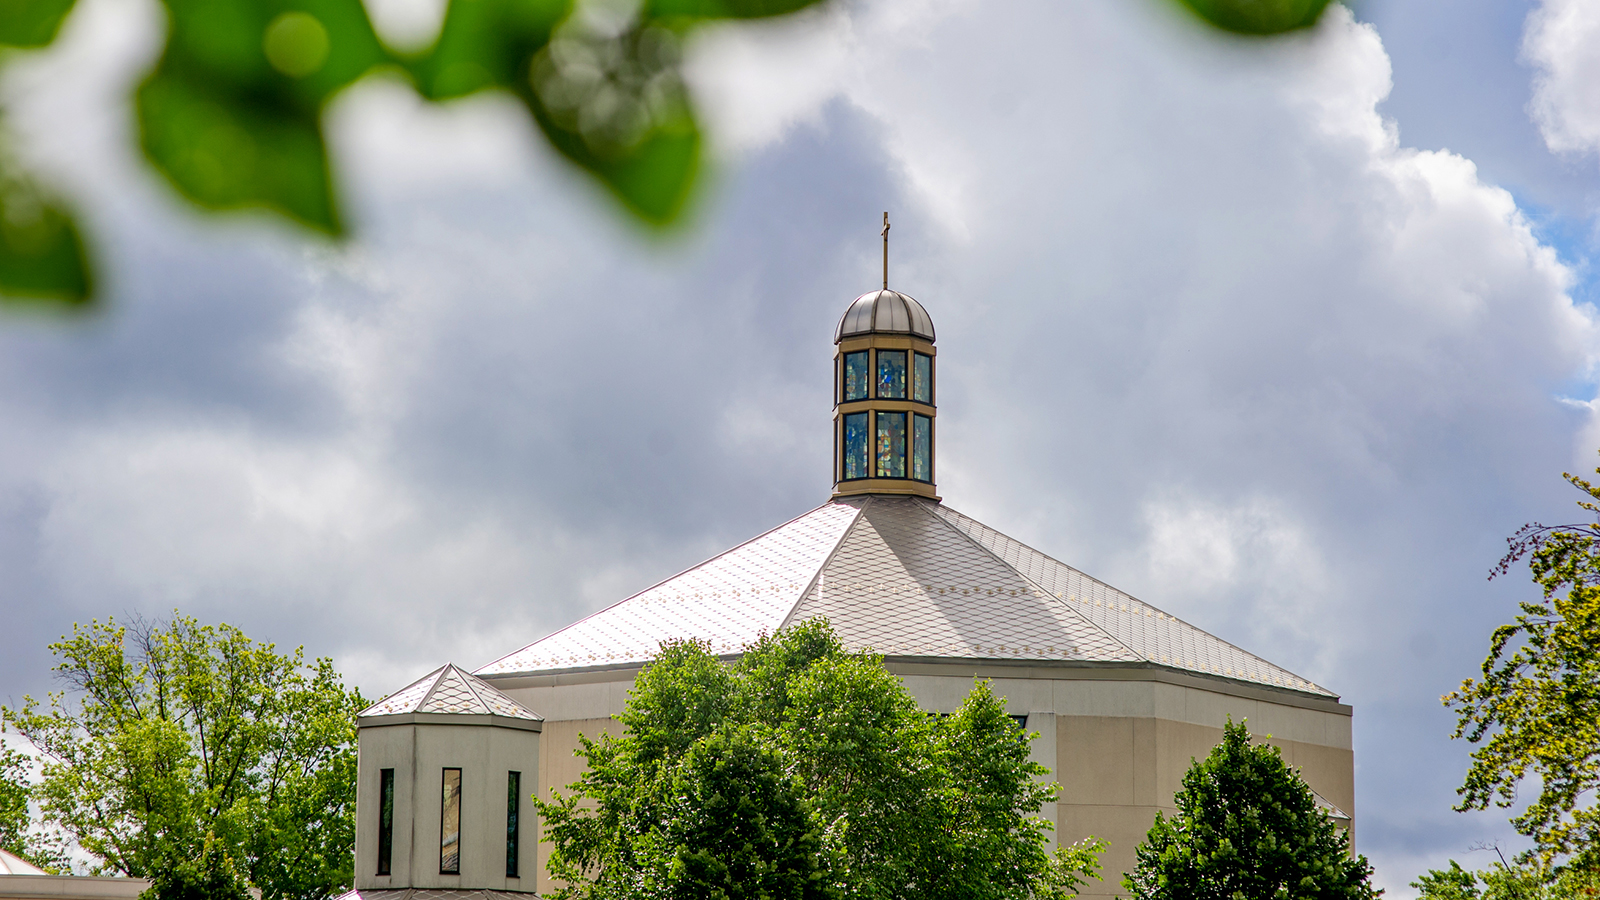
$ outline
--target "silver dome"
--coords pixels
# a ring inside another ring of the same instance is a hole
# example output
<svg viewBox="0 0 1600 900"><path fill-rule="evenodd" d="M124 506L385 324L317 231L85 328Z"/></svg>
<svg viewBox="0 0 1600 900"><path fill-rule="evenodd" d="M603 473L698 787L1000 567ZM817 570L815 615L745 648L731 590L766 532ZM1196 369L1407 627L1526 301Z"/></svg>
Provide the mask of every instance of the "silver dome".
<svg viewBox="0 0 1600 900"><path fill-rule="evenodd" d="M875 333L909 334L931 341L935 340L934 328L928 313L916 300L904 294L890 290L879 290L860 295L846 310L836 330L835 343L852 336Z"/></svg>

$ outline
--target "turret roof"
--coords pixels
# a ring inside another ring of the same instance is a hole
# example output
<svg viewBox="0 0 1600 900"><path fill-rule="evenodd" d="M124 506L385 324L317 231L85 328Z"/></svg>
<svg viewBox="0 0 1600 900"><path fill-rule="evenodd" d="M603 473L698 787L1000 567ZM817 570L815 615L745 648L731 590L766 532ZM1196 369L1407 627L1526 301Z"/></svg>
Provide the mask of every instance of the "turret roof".
<svg viewBox="0 0 1600 900"><path fill-rule="evenodd" d="M490 715L541 722L543 718L484 681L451 664L447 664L359 713L358 718L424 713L454 715Z"/></svg>

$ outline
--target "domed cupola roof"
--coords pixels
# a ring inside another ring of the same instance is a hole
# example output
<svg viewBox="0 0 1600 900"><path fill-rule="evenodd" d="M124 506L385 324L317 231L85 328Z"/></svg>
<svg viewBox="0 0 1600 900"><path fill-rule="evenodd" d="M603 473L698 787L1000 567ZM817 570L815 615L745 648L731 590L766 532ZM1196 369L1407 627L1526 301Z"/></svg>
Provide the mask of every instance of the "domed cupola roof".
<svg viewBox="0 0 1600 900"><path fill-rule="evenodd" d="M836 329L835 344L851 336L870 334L908 334L933 342L935 338L934 327L926 310L914 298L899 292L885 289L862 294L847 308Z"/></svg>

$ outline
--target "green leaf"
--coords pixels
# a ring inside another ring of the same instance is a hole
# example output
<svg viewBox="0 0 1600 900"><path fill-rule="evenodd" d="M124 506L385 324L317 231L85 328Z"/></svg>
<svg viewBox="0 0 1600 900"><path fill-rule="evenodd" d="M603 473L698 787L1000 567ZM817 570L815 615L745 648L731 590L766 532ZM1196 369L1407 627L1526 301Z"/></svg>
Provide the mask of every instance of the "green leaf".
<svg viewBox="0 0 1600 900"><path fill-rule="evenodd" d="M551 143L563 155L597 177L629 210L654 226L669 224L682 212L699 169L701 139L678 68L678 34L671 29L636 22L617 34L598 33L570 19L571 0L452 0L434 50L409 66L423 96L445 100L491 87L509 89L524 102Z"/></svg>
<svg viewBox="0 0 1600 900"><path fill-rule="evenodd" d="M71 215L59 202L45 194L31 179L11 173L0 176L0 302L11 304L26 302L81 308L91 303L92 280L83 242Z"/></svg>
<svg viewBox="0 0 1600 900"><path fill-rule="evenodd" d="M453 0L448 8L439 37L431 53L409 66L422 95L434 101L462 96L487 87L499 87L518 92L521 85L527 84L532 59L549 43L554 28L571 13L572 0Z"/></svg>
<svg viewBox="0 0 1600 900"><path fill-rule="evenodd" d="M219 209L266 206L332 235L342 231L319 117L330 96L387 58L359 0L166 0L172 23L166 51L155 70L137 91L136 104L144 153L185 196L202 206Z"/></svg>
<svg viewBox="0 0 1600 900"><path fill-rule="evenodd" d="M7 0L0 8L0 45L20 47L41 47L50 44L55 38L62 23L73 6L75 0Z"/></svg>
<svg viewBox="0 0 1600 900"><path fill-rule="evenodd" d="M685 207L700 167L701 137L679 69L677 32L657 26L637 23L616 36L597 34L580 27L563 27L533 60L530 75L517 89L543 131L559 152L593 174L634 213L654 226L671 224Z"/></svg>
<svg viewBox="0 0 1600 900"><path fill-rule="evenodd" d="M1329 0L1180 0L1185 6L1211 24L1232 32L1255 35L1270 35L1313 26L1327 5Z"/></svg>

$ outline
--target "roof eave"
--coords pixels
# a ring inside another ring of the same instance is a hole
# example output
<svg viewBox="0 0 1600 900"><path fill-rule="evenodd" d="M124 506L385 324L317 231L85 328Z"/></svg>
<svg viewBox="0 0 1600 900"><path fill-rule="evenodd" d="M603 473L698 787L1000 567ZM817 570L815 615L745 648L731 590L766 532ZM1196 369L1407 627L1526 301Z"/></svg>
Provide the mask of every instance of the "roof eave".
<svg viewBox="0 0 1600 900"><path fill-rule="evenodd" d="M399 714L363 716L357 718L357 728L409 725L453 725L488 726L535 732L542 731L543 719L527 719L488 714L429 713L412 712Z"/></svg>

